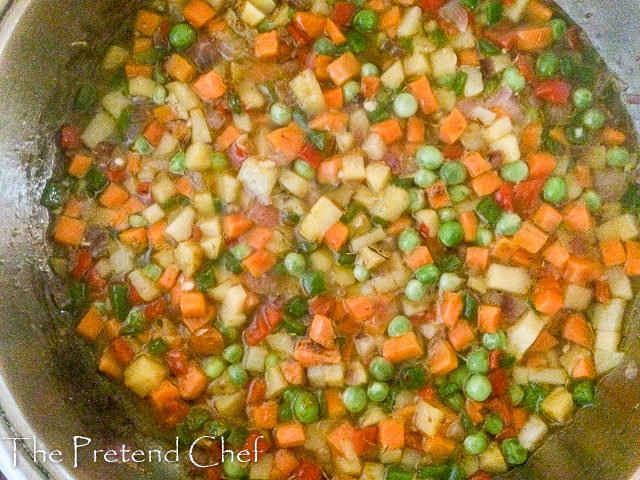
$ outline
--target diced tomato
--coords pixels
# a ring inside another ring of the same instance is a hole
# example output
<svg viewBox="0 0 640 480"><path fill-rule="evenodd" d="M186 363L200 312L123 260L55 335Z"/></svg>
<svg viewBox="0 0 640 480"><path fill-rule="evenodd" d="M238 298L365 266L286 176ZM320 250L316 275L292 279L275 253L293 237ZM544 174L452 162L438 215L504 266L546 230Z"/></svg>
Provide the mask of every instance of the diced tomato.
<svg viewBox="0 0 640 480"><path fill-rule="evenodd" d="M311 463L307 461L302 461L300 465L295 470L290 478L292 480L322 480L323 476L322 471L318 466Z"/></svg>
<svg viewBox="0 0 640 480"><path fill-rule="evenodd" d="M246 158L248 158L248 149L243 145L242 145L236 140L228 147L227 152L231 165L235 168L239 169Z"/></svg>
<svg viewBox="0 0 640 480"><path fill-rule="evenodd" d="M540 198L540 194L546 180L545 176L534 179L520 182L513 187L513 205L516 211L525 217L529 217L538 207Z"/></svg>
<svg viewBox="0 0 640 480"><path fill-rule="evenodd" d="M509 50L516 44L517 38L516 32L513 30L507 30L500 28L502 29L491 29L484 32L485 37L492 43L503 49Z"/></svg>
<svg viewBox="0 0 640 480"><path fill-rule="evenodd" d="M152 182L150 181L144 181L146 182L141 182L137 185L136 189L139 194L146 194L150 192L150 190Z"/></svg>
<svg viewBox="0 0 640 480"><path fill-rule="evenodd" d="M161 412L157 412L163 423L170 427L175 427L187 414L190 408L185 403L177 399L171 399L162 406ZM219 456L215 458L220 458Z"/></svg>
<svg viewBox="0 0 640 480"><path fill-rule="evenodd" d="M257 456L258 460L267 453L268 453L272 446L270 441L258 430L251 430L242 449L251 452L252 456L251 461L255 461Z"/></svg>
<svg viewBox="0 0 640 480"><path fill-rule="evenodd" d="M534 94L538 97L549 102L561 105L566 105L569 100L571 92L571 88L570 84L564 81L556 79L549 79L551 80L546 80L539 83L534 87Z"/></svg>
<svg viewBox="0 0 640 480"><path fill-rule="evenodd" d="M502 208L511 212L514 210L513 203L513 194L514 188L511 184L503 183L499 189L494 193L494 199Z"/></svg>
<svg viewBox="0 0 640 480"><path fill-rule="evenodd" d="M603 280L596 280L594 283L594 288L595 290L594 295L596 299L599 303L608 303L611 299L611 292L609 286L607 282Z"/></svg>
<svg viewBox="0 0 640 480"><path fill-rule="evenodd" d="M423 439L422 435L416 432L409 431L405 431L405 446L408 448L420 451L423 449Z"/></svg>
<svg viewBox="0 0 640 480"><path fill-rule="evenodd" d="M331 18L336 24L340 26L344 26L348 25L355 13L356 9L355 5L351 2L345 1L339 1L334 5L334 9Z"/></svg>
<svg viewBox="0 0 640 480"><path fill-rule="evenodd" d="M505 5L513 5L515 2L515 0L502 0L502 3Z"/></svg>
<svg viewBox="0 0 640 480"><path fill-rule="evenodd" d="M419 396L426 401L431 401L435 400L436 396L436 391L435 389L432 385L428 385L423 388L417 392L418 396Z"/></svg>
<svg viewBox="0 0 640 480"><path fill-rule="evenodd" d="M82 142L80 137L82 132L78 127L70 125L64 125L61 129L59 135L59 144L62 149L69 150L78 149L82 148Z"/></svg>
<svg viewBox="0 0 640 480"><path fill-rule="evenodd" d="M266 398L266 382L261 378L257 377L251 381L248 391L247 396L247 406L254 406L263 403Z"/></svg>
<svg viewBox="0 0 640 480"><path fill-rule="evenodd" d="M433 12L437 11L445 2L446 4L446 0L421 0L420 5L422 9L429 12Z"/></svg>
<svg viewBox="0 0 640 480"><path fill-rule="evenodd" d="M118 361L124 364L128 364L134 357L134 353L131 347L123 337L119 337L111 343L111 348L115 356Z"/></svg>
<svg viewBox="0 0 640 480"><path fill-rule="evenodd" d="M312 313L326 316L330 313L333 308L334 304L334 299L328 295L322 295L315 298L311 301L309 305L309 309Z"/></svg>
<svg viewBox="0 0 640 480"><path fill-rule="evenodd" d="M188 370L188 360L186 355L183 350L171 350L165 354L165 359L167 363L172 374L178 376L185 375Z"/></svg>
<svg viewBox="0 0 640 480"><path fill-rule="evenodd" d="M120 182L126 178L128 173L127 169L125 168L121 168L117 169L106 169L105 173L107 177L110 182Z"/></svg>
<svg viewBox="0 0 640 480"><path fill-rule="evenodd" d="M422 238L426 240L426 239L430 238L430 231L428 227L425 223L420 223L419 228L419 232Z"/></svg>
<svg viewBox="0 0 640 480"><path fill-rule="evenodd" d="M307 45L310 41L309 37L306 34L296 27L288 23L285 28L290 35L294 40L297 46Z"/></svg>
<svg viewBox="0 0 640 480"><path fill-rule="evenodd" d="M322 153L310 144L308 142L302 149L298 156L313 168L317 168L322 161L323 157Z"/></svg>
<svg viewBox="0 0 640 480"><path fill-rule="evenodd" d="M354 438L354 444L356 453L360 456L364 455L372 449L377 445L378 437L378 429L377 425L374 425L356 430Z"/></svg>
<svg viewBox="0 0 640 480"><path fill-rule="evenodd" d="M489 356L489 366L490 370L494 370L500 367L500 365L499 361L501 357L502 353L500 349L494 349L490 351Z"/></svg>
<svg viewBox="0 0 640 480"><path fill-rule="evenodd" d="M265 305L255 314L253 319L249 326L245 330L244 337L247 344L253 346L259 343L279 324L283 317L283 313L282 308L274 304Z"/></svg>
<svg viewBox="0 0 640 480"><path fill-rule="evenodd" d="M512 411L511 400L505 396L500 397L490 398L486 403L487 408L493 412L500 416L501 419L505 425L510 425L512 422Z"/></svg>
<svg viewBox="0 0 640 480"><path fill-rule="evenodd" d="M79 250L76 257L76 262L72 274L73 279L78 280L84 276L88 272L92 266L92 258L88 249L84 248Z"/></svg>
<svg viewBox="0 0 640 480"><path fill-rule="evenodd" d="M129 287L128 292L128 298L130 303L134 305L139 305L145 303L144 299L142 298L137 290L131 283L128 279L127 282Z"/></svg>
<svg viewBox="0 0 640 480"><path fill-rule="evenodd" d="M509 377L503 368L499 368L492 371L488 373L488 378L491 383L492 389L492 395L499 396L503 395L507 393L510 382Z"/></svg>
<svg viewBox="0 0 640 480"><path fill-rule="evenodd" d="M97 300L106 298L107 294L107 283L100 275L94 267L86 273L85 278L90 289L89 300Z"/></svg>
<svg viewBox="0 0 640 480"><path fill-rule="evenodd" d="M146 319L150 320L158 317L164 314L166 309L166 301L161 298L149 304L145 307L144 314Z"/></svg>
<svg viewBox="0 0 640 480"><path fill-rule="evenodd" d="M495 438L495 440L499 442L506 439L511 438L513 438L517 436L518 432L515 428L511 427L507 427L502 430Z"/></svg>
<svg viewBox="0 0 640 480"><path fill-rule="evenodd" d="M458 143L451 145L446 145L442 151L444 158L449 159L457 159L461 158L464 153L464 149L462 145Z"/></svg>

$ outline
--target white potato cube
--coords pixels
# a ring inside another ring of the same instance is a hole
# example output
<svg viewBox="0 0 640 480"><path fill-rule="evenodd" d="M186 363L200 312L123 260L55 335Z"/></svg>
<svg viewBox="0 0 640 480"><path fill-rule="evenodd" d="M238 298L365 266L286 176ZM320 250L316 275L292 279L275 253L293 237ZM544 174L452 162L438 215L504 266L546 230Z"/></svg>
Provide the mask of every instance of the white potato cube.
<svg viewBox="0 0 640 480"><path fill-rule="evenodd" d="M417 6L414 6L406 10L400 23L397 28L396 32L398 37L409 37L419 33L421 28L422 14L421 8Z"/></svg>
<svg viewBox="0 0 640 480"><path fill-rule="evenodd" d="M438 428L446 418L446 414L442 411L423 400L418 400L414 420L415 427L424 434L432 437L436 435Z"/></svg>
<svg viewBox="0 0 640 480"><path fill-rule="evenodd" d="M141 298L146 302L154 301L162 295L162 291L158 287L156 283L139 270L132 270L127 277Z"/></svg>
<svg viewBox="0 0 640 480"><path fill-rule="evenodd" d="M322 90L314 73L311 69L306 69L290 81L289 85L300 106L309 116L314 117L323 112L326 108Z"/></svg>
<svg viewBox="0 0 640 480"><path fill-rule="evenodd" d="M367 155L371 160L381 160L384 156L387 150L387 146L382 137L377 133L371 132L365 139L362 145L362 149Z"/></svg>
<svg viewBox="0 0 640 480"><path fill-rule="evenodd" d="M240 17L245 23L251 27L255 27L266 17L264 13L257 8L251 2L247 1L244 5L240 12Z"/></svg>
<svg viewBox="0 0 640 480"><path fill-rule="evenodd" d="M484 88L484 84L482 74L479 68L465 65L459 69L468 75L467 82L465 83L464 94L465 97L472 97L477 95L483 92Z"/></svg>
<svg viewBox="0 0 640 480"><path fill-rule="evenodd" d="M212 164L212 156L214 152L213 148L210 143L211 139L209 138L208 143L200 141L196 141L190 144L185 155L185 167L192 170L203 171L211 168Z"/></svg>
<svg viewBox="0 0 640 480"><path fill-rule="evenodd" d="M541 402L540 407L542 413L543 413L552 420L561 424L565 423L570 419L574 409L574 405L571 393L564 387L557 387Z"/></svg>
<svg viewBox="0 0 640 480"><path fill-rule="evenodd" d="M220 317L223 324L228 327L237 327L242 325L245 323L246 317L244 313L244 305L247 295L242 285L235 285L228 290L220 308Z"/></svg>
<svg viewBox="0 0 640 480"><path fill-rule="evenodd" d="M569 284L566 289L564 300L564 308L574 310L583 311L587 309L591 302L593 297L593 293L591 289L572 284Z"/></svg>
<svg viewBox="0 0 640 480"><path fill-rule="evenodd" d="M526 294L529 290L532 284L532 280L527 270L523 268L507 266L494 263L490 265L486 275L488 288L505 291L517 294Z"/></svg>
<svg viewBox="0 0 640 480"><path fill-rule="evenodd" d="M126 368L124 372L124 384L136 394L140 397L145 397L161 384L164 379L168 376L169 372L167 367L145 355L141 355L132 361Z"/></svg>
<svg viewBox="0 0 640 480"><path fill-rule="evenodd" d="M165 234L173 238L175 241L180 242L191 237L194 223L196 215L195 211L191 206L187 206L168 224L165 230Z"/></svg>
<svg viewBox="0 0 640 480"><path fill-rule="evenodd" d="M301 198L305 197L311 187L310 182L288 169L283 169L280 174L279 183L284 189Z"/></svg>
<svg viewBox="0 0 640 480"><path fill-rule="evenodd" d="M400 86L404 80L404 72L402 62L403 61L397 60L384 72L380 78L382 84L390 89L394 89Z"/></svg>
<svg viewBox="0 0 640 480"><path fill-rule="evenodd" d="M327 196L321 196L311 209L300 224L299 231L300 235L309 241L316 242L321 241L326 233L333 225L339 221L343 213L341 209L336 206Z"/></svg>
<svg viewBox="0 0 640 480"><path fill-rule="evenodd" d="M191 122L192 136L191 138L192 142L198 142L211 143L212 139L207 122L205 118L204 113L200 108L195 108L197 109L192 109L189 113Z"/></svg>
<svg viewBox="0 0 640 480"><path fill-rule="evenodd" d="M540 416L533 414L529 418L518 434L518 439L524 448L530 451L534 450L541 442L548 432L548 427L544 421Z"/></svg>
<svg viewBox="0 0 640 480"><path fill-rule="evenodd" d="M215 176L214 181L215 192L220 199L227 203L232 203L236 201L238 197L241 185L240 181L236 177L229 174L219 174Z"/></svg>
<svg viewBox="0 0 640 480"><path fill-rule="evenodd" d="M444 47L444 48L437 50L430 55L431 67L432 72L435 77L440 78L455 74L457 66L457 56L454 50L449 47Z"/></svg>
<svg viewBox="0 0 640 480"><path fill-rule="evenodd" d="M153 224L165 217L165 213L162 209L157 203L154 203L144 209L141 213L142 215L147 221L151 225Z"/></svg>
<svg viewBox="0 0 640 480"><path fill-rule="evenodd" d="M391 177L391 169L385 162L372 162L366 166L366 178L369 188L378 194L388 183Z"/></svg>
<svg viewBox="0 0 640 480"><path fill-rule="evenodd" d="M127 108L132 102L119 91L112 91L103 97L101 101L103 107L115 118L119 118L123 110Z"/></svg>
<svg viewBox="0 0 640 480"><path fill-rule="evenodd" d="M361 181L365 179L366 173L364 163L364 158L358 154L350 154L343 157L341 166L341 170L339 173L339 177L344 181Z"/></svg>
<svg viewBox="0 0 640 480"><path fill-rule="evenodd" d="M521 157L517 137L513 134L508 134L500 139L490 144L490 149L495 152L502 152L505 163L510 163L518 161Z"/></svg>
<svg viewBox="0 0 640 480"><path fill-rule="evenodd" d="M84 144L90 148L94 147L98 144L110 138L116 131L116 124L114 120L110 115L103 111L99 111L93 118L82 133L81 138Z"/></svg>
<svg viewBox="0 0 640 480"><path fill-rule="evenodd" d="M621 329L626 303L623 299L617 298L613 298L609 304L596 304L594 308L592 322L595 329L612 332L619 332Z"/></svg>
<svg viewBox="0 0 640 480"><path fill-rule="evenodd" d="M260 161L255 157L251 157L244 160L236 178L244 184L244 189L259 200L262 204L271 204L270 195L278 180L278 169L273 161Z"/></svg>
<svg viewBox="0 0 640 480"><path fill-rule="evenodd" d="M529 347L531 346L547 323L547 318L538 317L532 310L528 310L516 323L507 330L507 334L513 354L518 358L521 358Z"/></svg>
<svg viewBox="0 0 640 480"><path fill-rule="evenodd" d="M407 191L400 187L392 185L388 185L384 190L381 198L372 205L369 209L369 211L372 215L377 216L389 222L393 222L399 218L405 212L409 205L409 195Z"/></svg>

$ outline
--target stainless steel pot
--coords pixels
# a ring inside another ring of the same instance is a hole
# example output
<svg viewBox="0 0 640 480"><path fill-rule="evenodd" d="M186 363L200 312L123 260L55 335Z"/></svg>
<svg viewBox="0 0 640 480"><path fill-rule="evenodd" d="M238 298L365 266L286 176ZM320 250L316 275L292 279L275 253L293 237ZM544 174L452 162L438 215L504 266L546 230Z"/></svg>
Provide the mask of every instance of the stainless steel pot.
<svg viewBox="0 0 640 480"><path fill-rule="evenodd" d="M8 0L0 26L0 432L1 436L37 438L37 449L48 451L60 450L65 461L56 464L50 459L33 462L33 440L17 443L18 467L11 467L12 441L0 439L0 465L9 479L73 478L80 479L186 478L173 464L164 463L155 468L132 468L130 464L110 464L81 455L77 468L73 468L73 435L92 438L90 449L125 444L147 449L155 445L152 422L130 394L114 387L110 381L96 374L94 361L84 345L73 334L70 317L56 314L65 297L53 287L47 265L47 213L37 202L45 181L58 164L54 144L56 130L65 117L77 81L85 75L91 75L95 60L129 20L136 1L126 0ZM629 375L640 362L640 319L636 308L627 314L625 349L627 355L623 365L606 377L599 387L597 407L579 412L571 426L555 433L525 466L504 477L512 479L627 480L640 465L640 380ZM623 95L635 101L640 91L640 0L558 0L562 8L583 27L612 70L619 76ZM626 104L638 132L640 129L640 106Z"/></svg>

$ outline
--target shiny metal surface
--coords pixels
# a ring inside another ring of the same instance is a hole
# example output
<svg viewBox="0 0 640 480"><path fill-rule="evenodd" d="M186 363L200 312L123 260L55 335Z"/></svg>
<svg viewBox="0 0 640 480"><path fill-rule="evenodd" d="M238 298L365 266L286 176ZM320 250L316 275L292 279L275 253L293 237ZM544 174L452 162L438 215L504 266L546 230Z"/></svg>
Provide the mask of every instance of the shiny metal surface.
<svg viewBox="0 0 640 480"><path fill-rule="evenodd" d="M49 246L46 241L47 213L37 202L43 184L57 164L55 149L51 148L58 125L64 120L74 89L70 88L84 75L91 75L92 60L118 31L122 21L129 21L135 2L124 0L14 0L0 25L0 217L0 434L37 437L39 448L63 451L64 463L41 462L36 465L22 457L17 468L4 472L11 478L139 479L186 478L163 463L160 471L134 470L128 465L116 465L81 457L78 468L73 469L72 437L77 434L93 438L94 448L124 443L146 449L154 444L149 434L152 425L134 399L95 373L94 359L72 331L70 318L55 314L65 298L51 286L46 261ZM640 464L640 380L625 377L627 367L640 364L640 322L637 309L627 314L625 350L628 354L622 366L605 378L600 387L597 407L579 412L574 423L553 435L525 466L503 477L516 480L627 480ZM619 75L625 96L640 94L640 2L636 0L558 0L559 5L584 28L613 71ZM628 106L636 128L640 132L640 106ZM10 444L1 440L0 465L6 465ZM32 446L29 442L19 445L20 452L29 457Z"/></svg>

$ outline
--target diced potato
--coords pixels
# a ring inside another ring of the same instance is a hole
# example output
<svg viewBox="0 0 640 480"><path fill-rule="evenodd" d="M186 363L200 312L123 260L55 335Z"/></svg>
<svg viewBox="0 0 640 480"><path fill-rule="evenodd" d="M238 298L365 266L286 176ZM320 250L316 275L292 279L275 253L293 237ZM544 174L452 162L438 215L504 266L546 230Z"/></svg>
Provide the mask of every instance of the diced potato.
<svg viewBox="0 0 640 480"><path fill-rule="evenodd" d="M484 126L489 126L495 122L496 118L496 114L490 110L482 106L476 106L471 112L470 117L475 120L479 120Z"/></svg>
<svg viewBox="0 0 640 480"><path fill-rule="evenodd" d="M228 418L234 418L241 414L245 411L246 398L244 392L238 392L232 394L216 396L213 400L213 405L220 416Z"/></svg>
<svg viewBox="0 0 640 480"><path fill-rule="evenodd" d="M198 221L197 225L200 230L204 235L211 236L217 236L222 235L222 230L220 218L216 216L217 217L212 217L204 218Z"/></svg>
<svg viewBox="0 0 640 480"><path fill-rule="evenodd" d="M508 469L500 448L498 444L492 441L483 453L479 455L479 468L487 473L496 474L505 473Z"/></svg>
<svg viewBox="0 0 640 480"><path fill-rule="evenodd" d="M266 245L266 248L273 253L277 255L283 254L291 249L291 244L290 239L285 236L282 232L278 230L274 230L272 235L269 241Z"/></svg>
<svg viewBox="0 0 640 480"><path fill-rule="evenodd" d="M500 139L490 144L491 151L498 152L502 152L505 163L509 163L517 161L520 159L520 152L517 137L513 134L508 134Z"/></svg>
<svg viewBox="0 0 640 480"><path fill-rule="evenodd" d="M410 56L405 57L403 66L406 77L413 77L428 74L430 71L430 67L424 54L414 49L414 51Z"/></svg>
<svg viewBox="0 0 640 480"><path fill-rule="evenodd" d="M191 237L194 223L196 215L195 211L191 206L187 206L168 224L165 230L165 234L173 238L175 241L180 242Z"/></svg>
<svg viewBox="0 0 640 480"><path fill-rule="evenodd" d="M228 174L217 174L214 179L215 192L220 199L227 203L232 203L236 201L239 194L241 183L235 176Z"/></svg>
<svg viewBox="0 0 640 480"><path fill-rule="evenodd" d="M526 9L529 4L530 0L515 0L515 2L505 7L504 12L505 16L515 23L516 23L520 20Z"/></svg>
<svg viewBox="0 0 640 480"><path fill-rule="evenodd" d="M242 114L233 114L233 123L240 131L245 132L251 132L253 128L250 115L244 111Z"/></svg>
<svg viewBox="0 0 640 480"><path fill-rule="evenodd" d="M434 210L428 209L424 209L414 213L414 217L419 224L424 224L428 228L429 232L429 237L434 238L437 234L439 227L439 220L437 212Z"/></svg>
<svg viewBox="0 0 640 480"><path fill-rule="evenodd" d="M494 122L488 127L484 129L482 133L483 137L487 143L492 143L502 138L513 131L513 127L510 118L507 116L498 119Z"/></svg>
<svg viewBox="0 0 640 480"><path fill-rule="evenodd" d="M529 418L518 434L518 439L524 448L530 451L534 450L541 442L548 432L548 427L544 421L540 416L533 414Z"/></svg>
<svg viewBox="0 0 640 480"><path fill-rule="evenodd" d="M386 475L386 469L383 464L375 463L365 463L363 469L362 476L361 474L360 480L384 480Z"/></svg>
<svg viewBox="0 0 640 480"><path fill-rule="evenodd" d="M548 318L540 318L532 310L528 310L517 322L507 330L507 334L513 354L518 358L521 358L525 352L534 342L546 324Z"/></svg>
<svg viewBox="0 0 640 480"><path fill-rule="evenodd" d="M530 289L532 282L531 278L527 270L523 268L507 266L493 263L489 268L486 275L487 281L487 287L490 289L495 289L517 294L526 294Z"/></svg>
<svg viewBox="0 0 640 480"><path fill-rule="evenodd" d="M157 85L155 81L151 79L146 77L141 77L139 76L130 78L128 83L129 93L130 97L136 97L153 98L154 92Z"/></svg>
<svg viewBox="0 0 640 480"><path fill-rule="evenodd" d="M247 295L242 285L235 285L228 290L220 308L220 317L223 324L228 327L237 327L243 325L246 320L246 316L244 313L244 305Z"/></svg>
<svg viewBox="0 0 640 480"><path fill-rule="evenodd" d="M351 155L346 155L342 158L341 169L338 175L344 181L361 181L365 179L366 173L364 163L364 158L358 154L349 154Z"/></svg>
<svg viewBox="0 0 640 480"><path fill-rule="evenodd" d="M321 196L311 209L309 213L304 218L299 227L299 234L308 241L317 242L321 241L326 233L341 217L343 213L327 196Z"/></svg>
<svg viewBox="0 0 640 480"><path fill-rule="evenodd" d="M112 253L109 258L113 271L117 275L127 273L134 269L133 258L133 253L128 249L123 247L119 248Z"/></svg>
<svg viewBox="0 0 640 480"><path fill-rule="evenodd" d="M383 85L390 89L394 89L400 86L404 80L404 72L402 62L403 61L397 60L381 75L380 79Z"/></svg>
<svg viewBox="0 0 640 480"><path fill-rule="evenodd" d="M133 360L124 370L124 384L136 394L140 397L146 397L153 390L168 376L169 372L167 367L145 355L141 355Z"/></svg>
<svg viewBox="0 0 640 480"><path fill-rule="evenodd" d="M295 345L295 341L292 335L288 333L284 332L274 333L270 335L266 338L266 342L271 349L277 352L286 356L291 356L293 353Z"/></svg>
<svg viewBox="0 0 640 480"><path fill-rule="evenodd" d="M243 359L243 364L245 369L251 372L262 373L265 368L265 361L268 351L266 348L259 346L248 346L245 351Z"/></svg>
<svg viewBox="0 0 640 480"><path fill-rule="evenodd" d="M391 169L385 162L371 162L366 167L366 178L368 186L375 192L378 193L387 185L391 177Z"/></svg>
<svg viewBox="0 0 640 480"><path fill-rule="evenodd" d="M350 132L338 132L335 136L337 146L339 151L342 153L346 152L352 149L354 144L354 135Z"/></svg>
<svg viewBox="0 0 640 480"><path fill-rule="evenodd" d="M263 107L265 103L265 98L259 91L254 84L246 81L239 84L237 90L238 94L243 104L247 110L259 109ZM271 0L262 0L265 1L273 1Z"/></svg>
<svg viewBox="0 0 640 480"><path fill-rule="evenodd" d="M330 386L333 387L340 387L344 385L345 373L345 366L342 364L330 365L324 365L312 366L307 368L307 376L312 386L322 388Z"/></svg>
<svg viewBox="0 0 640 480"><path fill-rule="evenodd" d="M269 480L271 473L273 469L273 456L270 452L260 457L257 462L251 462L250 467L249 480Z"/></svg>
<svg viewBox="0 0 640 480"><path fill-rule="evenodd" d="M206 215L215 213L215 208L214 204L213 197L210 192L198 192L194 194L192 205L198 213Z"/></svg>
<svg viewBox="0 0 640 480"><path fill-rule="evenodd" d="M309 116L314 117L324 111L326 107L323 95L322 90L314 73L311 69L306 69L290 81L289 85L300 106Z"/></svg>
<svg viewBox="0 0 640 480"><path fill-rule="evenodd" d="M246 1L240 12L240 17L245 23L251 27L256 27L260 22L266 18L265 14L253 5L253 3Z"/></svg>
<svg viewBox="0 0 640 480"><path fill-rule="evenodd" d="M305 197L311 187L310 182L288 169L283 169L280 174L279 183L284 189L301 198Z"/></svg>
<svg viewBox="0 0 640 480"><path fill-rule="evenodd" d="M345 266L339 266L334 266L331 277L332 281L336 283L337 286L342 287L347 287L355 284L356 283L352 268Z"/></svg>
<svg viewBox="0 0 640 480"><path fill-rule="evenodd" d="M399 218L405 212L409 205L409 194L405 189L393 185L389 185L384 190L381 198L369 208L369 212L374 216L377 216L388 222L393 222Z"/></svg>
<svg viewBox="0 0 640 480"><path fill-rule="evenodd" d="M329 272L332 268L334 264L333 254L326 248L320 248L314 252L309 255L309 259L312 269L323 272Z"/></svg>
<svg viewBox="0 0 640 480"><path fill-rule="evenodd" d="M101 67L106 70L114 70L120 67L125 63L129 56L129 51L121 46L115 45L111 45L107 50L102 62Z"/></svg>
<svg viewBox="0 0 640 480"><path fill-rule="evenodd" d="M473 276L468 278L467 282L467 286L472 289L482 294L486 293L487 289L487 285L485 279L479 276Z"/></svg>
<svg viewBox="0 0 640 480"><path fill-rule="evenodd" d="M610 352L616 352L621 338L621 332L600 330L596 330L595 335L594 344L594 348L598 350Z"/></svg>
<svg viewBox="0 0 640 480"><path fill-rule="evenodd" d="M191 278L195 272L199 270L203 263L204 254L203 249L194 239L189 239L179 243L174 252L174 256L177 263L184 275Z"/></svg>
<svg viewBox="0 0 640 480"><path fill-rule="evenodd" d="M200 245L202 248L205 256L209 259L213 260L217 258L220 254L223 242L223 236L208 237L204 236L200 241Z"/></svg>
<svg viewBox="0 0 640 480"><path fill-rule="evenodd" d="M597 348L594 352L594 358L596 366L596 373L599 375L603 374L615 368L621 364L624 358L624 352L614 352L599 350Z"/></svg>
<svg viewBox="0 0 640 480"><path fill-rule="evenodd" d="M384 263L388 259L375 250L370 247L366 246L359 250L356 259L356 263L360 264L366 267L367 269L372 270Z"/></svg>
<svg viewBox="0 0 640 480"><path fill-rule="evenodd" d="M472 97L477 95L483 92L484 88L484 84L482 74L479 68L465 65L459 69L468 75L467 81L465 85L464 92L464 97Z"/></svg>
<svg viewBox="0 0 640 480"><path fill-rule="evenodd" d="M200 106L201 102L198 96L189 85L181 82L172 82L166 85L167 90L173 94L183 108L187 111L189 111Z"/></svg>
<svg viewBox="0 0 640 480"><path fill-rule="evenodd" d="M398 37L410 37L420 32L422 17L422 12L421 8L417 6L414 6L406 10L400 23L397 28L396 32Z"/></svg>
<svg viewBox="0 0 640 480"><path fill-rule="evenodd" d="M387 150L387 146L382 137L377 133L371 132L365 139L361 146L363 150L371 160L381 160L384 156Z"/></svg>
<svg viewBox="0 0 640 480"><path fill-rule="evenodd" d="M276 5L274 1L272 0L251 0L254 6L257 8L266 15L270 13L275 9Z"/></svg>
<svg viewBox="0 0 640 480"><path fill-rule="evenodd" d="M541 402L540 406L541 412L554 421L563 424L569 420L573 412L574 405L571 393L564 387L557 387Z"/></svg>
<svg viewBox="0 0 640 480"><path fill-rule="evenodd" d="M368 380L368 372L364 367L361 362L357 361L348 364L346 372L345 381L345 385L360 385L365 384Z"/></svg>
<svg viewBox="0 0 640 480"><path fill-rule="evenodd" d="M582 359L591 357L591 352L585 348L577 345L571 345L567 351L562 355L558 359L559 362L567 372L569 374L571 374L575 365Z"/></svg>
<svg viewBox="0 0 640 480"><path fill-rule="evenodd" d="M600 241L614 238L618 238L624 241L637 237L639 233L636 218L630 214L624 214L609 221L599 226L596 231Z"/></svg>
<svg viewBox="0 0 640 480"><path fill-rule="evenodd" d="M444 412L423 400L418 400L414 420L415 427L424 434L431 437L436 435L438 427L444 422L446 415Z"/></svg>
<svg viewBox="0 0 640 480"><path fill-rule="evenodd" d="M151 186L151 193L154 201L161 205L163 204L177 193L177 191L173 183L169 177L164 173L159 173L155 178Z"/></svg>
<svg viewBox="0 0 640 480"><path fill-rule="evenodd" d="M621 329L626 303L625 301L619 298L614 298L607 304L596 304L593 311L593 320L592 322L595 329L612 332L619 332Z"/></svg>
<svg viewBox="0 0 640 480"><path fill-rule="evenodd" d="M104 108L108 112L115 118L119 118L123 110L127 108L131 104L131 100L126 97L119 91L112 91L106 95L102 98L101 103Z"/></svg>
<svg viewBox="0 0 640 480"><path fill-rule="evenodd" d="M384 450L380 452L380 461L384 464L392 464L400 462L402 455L403 450L400 448L396 449L390 449Z"/></svg>
<svg viewBox="0 0 640 480"><path fill-rule="evenodd" d="M457 102L457 98L456 94L453 90L446 88L433 88L433 93L439 106L441 111L446 112L451 112L454 108Z"/></svg>
<svg viewBox="0 0 640 480"><path fill-rule="evenodd" d="M146 302L154 301L163 294L156 284L139 270L134 270L129 273L128 278L132 285L137 291L141 298Z"/></svg>
<svg viewBox="0 0 640 480"><path fill-rule="evenodd" d="M530 382L536 382L554 385L563 385L570 379L563 368L535 367L527 367L517 366L513 368L513 378L515 383L520 384L526 384Z"/></svg>
<svg viewBox="0 0 640 480"><path fill-rule="evenodd" d="M363 235L353 238L350 243L352 251L356 253L360 252L364 248L374 244L386 238L386 233L382 228L378 227Z"/></svg>
<svg viewBox="0 0 640 480"><path fill-rule="evenodd" d="M334 461L337 471L345 475L359 475L362 471L362 464L357 456L350 458L346 458L338 456L334 458Z"/></svg>
<svg viewBox="0 0 640 480"><path fill-rule="evenodd" d="M472 29L467 29L458 33L452 40L452 45L455 50L462 50L474 48L476 44L476 40Z"/></svg>
<svg viewBox="0 0 640 480"><path fill-rule="evenodd" d="M109 115L103 111L99 111L93 118L82 133L81 138L84 144L90 148L94 147L101 142L108 140L116 131L116 125L114 119Z"/></svg>
<svg viewBox="0 0 640 480"><path fill-rule="evenodd" d="M165 132L161 138L160 142L156 148L153 152L153 158L168 159L173 156L180 146L178 141L170 132Z"/></svg>
<svg viewBox="0 0 640 480"><path fill-rule="evenodd" d="M278 169L273 161L261 161L254 157L250 157L243 162L237 176L238 180L243 183L245 190L264 204L271 204L270 195L278 180Z"/></svg>
<svg viewBox="0 0 640 480"><path fill-rule="evenodd" d="M152 260L158 265L162 268L166 268L170 265L174 263L174 248L167 245L154 253L152 256Z"/></svg>
<svg viewBox="0 0 640 480"><path fill-rule="evenodd" d="M192 142L198 142L211 143L212 139L207 122L205 118L204 113L200 108L195 108L197 109L192 109L189 113L191 122L192 136L191 138Z"/></svg>
<svg viewBox="0 0 640 480"><path fill-rule="evenodd" d="M195 141L189 145L186 152L185 159L185 167L192 170L203 171L211 168L212 164L212 160L211 159L214 152L213 148L210 143L212 139L209 137L208 143L201 141Z"/></svg>
<svg viewBox="0 0 640 480"><path fill-rule="evenodd" d="M423 34L419 33L412 37L412 41L413 47L414 52L418 52L425 55L434 52L437 48L433 40Z"/></svg>
<svg viewBox="0 0 640 480"><path fill-rule="evenodd" d="M631 300L633 297L633 293L630 279L625 273L622 267L613 267L606 269L606 275L610 291L613 296L626 300Z"/></svg>
<svg viewBox="0 0 640 480"><path fill-rule="evenodd" d="M564 308L581 311L586 310L592 301L593 293L591 289L573 284L569 284L566 288L564 302Z"/></svg>
<svg viewBox="0 0 640 480"><path fill-rule="evenodd" d="M441 78L446 76L455 74L457 66L457 56L453 49L449 47L444 47L444 48L437 50L430 55L431 67L431 71L436 78Z"/></svg>

